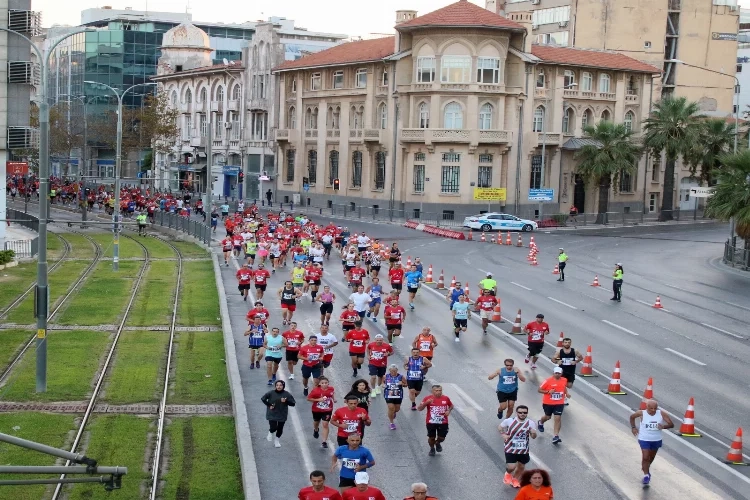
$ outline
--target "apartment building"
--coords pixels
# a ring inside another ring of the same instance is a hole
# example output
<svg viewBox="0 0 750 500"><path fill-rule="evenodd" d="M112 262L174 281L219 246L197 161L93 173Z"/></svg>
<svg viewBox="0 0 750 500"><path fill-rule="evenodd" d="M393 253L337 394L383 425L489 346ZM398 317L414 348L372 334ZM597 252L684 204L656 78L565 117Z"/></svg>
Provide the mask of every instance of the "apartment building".
<svg viewBox="0 0 750 500"><path fill-rule="evenodd" d="M533 199L532 190L553 189L554 193L543 209L547 213L560 212L574 203L582 213L596 211L597 188L585 185L576 171L575 152L586 142L581 129L602 119L625 123L637 133L647 115L653 76L661 70L617 52L533 44L533 15L527 12L501 16L463 0L419 17L415 11L397 11L396 36L345 44L279 65L279 128L276 133L280 169L275 188L283 198L317 206L346 203L354 211L359 205L383 211L391 207L413 217L423 212L454 220L487 208L489 202L476 200L475 188L505 190L491 207L530 217L538 216L539 203ZM611 207L637 211L650 202L646 195L646 164L642 159L637 175L626 176L611 197ZM334 191L334 180L339 179L340 190Z"/></svg>

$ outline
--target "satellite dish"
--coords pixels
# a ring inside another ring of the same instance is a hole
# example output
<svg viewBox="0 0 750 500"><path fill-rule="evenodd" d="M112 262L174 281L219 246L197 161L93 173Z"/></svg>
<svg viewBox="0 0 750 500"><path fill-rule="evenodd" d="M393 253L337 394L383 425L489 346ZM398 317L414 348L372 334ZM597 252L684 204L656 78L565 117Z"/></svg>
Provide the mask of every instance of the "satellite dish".
<svg viewBox="0 0 750 500"><path fill-rule="evenodd" d="M230 66L234 66L235 65L235 61L230 61L229 64Z"/></svg>
<svg viewBox="0 0 750 500"><path fill-rule="evenodd" d="M229 65L229 61L225 58L223 58L223 63L226 67L227 66Z"/></svg>

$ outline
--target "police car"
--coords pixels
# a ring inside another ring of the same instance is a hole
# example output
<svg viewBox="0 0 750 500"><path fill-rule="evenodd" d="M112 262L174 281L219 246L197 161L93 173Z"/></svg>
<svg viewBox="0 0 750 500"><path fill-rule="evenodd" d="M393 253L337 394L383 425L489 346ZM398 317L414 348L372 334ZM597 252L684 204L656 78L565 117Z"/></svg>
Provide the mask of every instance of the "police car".
<svg viewBox="0 0 750 500"><path fill-rule="evenodd" d="M463 227L487 232L492 231L532 231L538 229L538 225L535 221L522 219L510 214L498 213L485 213L477 215L466 217L463 223Z"/></svg>

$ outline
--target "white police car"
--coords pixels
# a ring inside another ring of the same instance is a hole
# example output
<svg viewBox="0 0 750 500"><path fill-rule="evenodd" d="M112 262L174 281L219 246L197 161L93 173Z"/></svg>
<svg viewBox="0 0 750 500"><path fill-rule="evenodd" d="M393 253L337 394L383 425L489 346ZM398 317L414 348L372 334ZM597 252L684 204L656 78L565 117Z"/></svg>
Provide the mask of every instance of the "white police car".
<svg viewBox="0 0 750 500"><path fill-rule="evenodd" d="M538 229L538 225L535 221L522 219L510 214L498 213L486 213L467 217L464 220L463 227L487 232L492 231L532 231Z"/></svg>

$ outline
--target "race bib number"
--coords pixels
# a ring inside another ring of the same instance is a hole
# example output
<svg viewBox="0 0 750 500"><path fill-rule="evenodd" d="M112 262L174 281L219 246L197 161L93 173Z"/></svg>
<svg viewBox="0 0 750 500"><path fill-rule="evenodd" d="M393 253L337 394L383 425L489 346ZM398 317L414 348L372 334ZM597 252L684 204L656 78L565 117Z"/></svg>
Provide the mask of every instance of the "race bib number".
<svg viewBox="0 0 750 500"><path fill-rule="evenodd" d="M559 392L556 392L551 394L551 400L556 401L562 400L563 398L563 393Z"/></svg>
<svg viewBox="0 0 750 500"><path fill-rule="evenodd" d="M383 353L378 351L374 351L373 353L372 351L372 359L382 359L383 357Z"/></svg>
<svg viewBox="0 0 750 500"><path fill-rule="evenodd" d="M325 348L324 353L327 354L333 354L333 348Z"/></svg>
<svg viewBox="0 0 750 500"><path fill-rule="evenodd" d="M543 333L539 332L533 332L531 337L532 341L538 341L542 339L543 337Z"/></svg>
<svg viewBox="0 0 750 500"><path fill-rule="evenodd" d="M311 361L318 361L319 359L319 354L317 353L309 353L308 356L308 360Z"/></svg>
<svg viewBox="0 0 750 500"><path fill-rule="evenodd" d="M422 371L408 371L408 377L411 379L421 379L422 377Z"/></svg>
<svg viewBox="0 0 750 500"><path fill-rule="evenodd" d="M391 313L391 319L395 319L396 320L401 318L401 313L399 312L394 312L396 313Z"/></svg>
<svg viewBox="0 0 750 500"><path fill-rule="evenodd" d="M255 279L256 282L259 283L263 283L265 280L265 276L257 276Z"/></svg>
<svg viewBox="0 0 750 500"><path fill-rule="evenodd" d="M288 342L288 347L297 347L299 344L297 340L295 339L289 339Z"/></svg>
<svg viewBox="0 0 750 500"><path fill-rule="evenodd" d="M392 281L392 283L396 284L400 284L402 280L394 278Z"/></svg>
<svg viewBox="0 0 750 500"><path fill-rule="evenodd" d="M516 381L516 377L514 376L504 376L503 379L503 384L512 385L510 384L515 384Z"/></svg>
<svg viewBox="0 0 750 500"><path fill-rule="evenodd" d="M346 432L349 433L358 432L359 430L359 422L355 422L347 421L346 424Z"/></svg>
<svg viewBox="0 0 750 500"><path fill-rule="evenodd" d="M356 347L362 347L364 344L365 343L361 340L354 340L352 343L353 346Z"/></svg>
<svg viewBox="0 0 750 500"><path fill-rule="evenodd" d="M281 348L278 346L271 346L270 348L269 346L267 350L270 352L280 352Z"/></svg>
<svg viewBox="0 0 750 500"><path fill-rule="evenodd" d="M525 435L523 436L517 436L513 438L511 442L513 448L517 449L521 448L521 449L526 447L527 443L527 439Z"/></svg>
<svg viewBox="0 0 750 500"><path fill-rule="evenodd" d="M423 341L421 342L420 343L420 350L423 351L428 351L431 349L432 343L433 342L427 341Z"/></svg>
<svg viewBox="0 0 750 500"><path fill-rule="evenodd" d="M314 284L315 282L315 280L309 280L309 284Z"/></svg>
<svg viewBox="0 0 750 500"><path fill-rule="evenodd" d="M351 459L345 458L343 459L342 460L342 468L353 469L355 469L358 464L358 463L355 459ZM350 431L353 432L355 431Z"/></svg>
<svg viewBox="0 0 750 500"><path fill-rule="evenodd" d="M259 331L254 331L252 335L253 338L261 338L263 337L263 333Z"/></svg>
<svg viewBox="0 0 750 500"><path fill-rule="evenodd" d="M389 389L388 394L390 398L399 398L402 396L399 389L394 387L394 388Z"/></svg>
<svg viewBox="0 0 750 500"><path fill-rule="evenodd" d="M569 366L574 365L574 361L576 361L572 358L564 358L560 361L562 361L562 365L567 366Z"/></svg>
<svg viewBox="0 0 750 500"><path fill-rule="evenodd" d="M443 422L443 413L441 412L431 412L430 417L430 423L433 424L442 424Z"/></svg>
<svg viewBox="0 0 750 500"><path fill-rule="evenodd" d="M655 422L649 422L644 424L645 429L650 431L655 430L659 430L659 423Z"/></svg>
<svg viewBox="0 0 750 500"><path fill-rule="evenodd" d="M320 409L327 410L331 408L331 406L328 399L325 399L327 400L317 402L316 405L316 407Z"/></svg>

